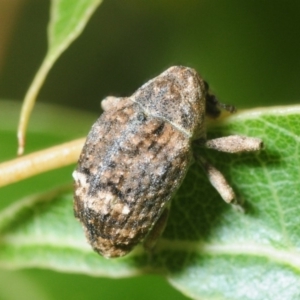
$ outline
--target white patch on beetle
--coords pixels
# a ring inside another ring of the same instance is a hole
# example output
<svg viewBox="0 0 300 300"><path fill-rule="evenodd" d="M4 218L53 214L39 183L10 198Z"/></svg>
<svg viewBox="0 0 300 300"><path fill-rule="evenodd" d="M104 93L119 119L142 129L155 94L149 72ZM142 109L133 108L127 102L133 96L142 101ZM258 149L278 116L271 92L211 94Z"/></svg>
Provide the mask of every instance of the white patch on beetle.
<svg viewBox="0 0 300 300"><path fill-rule="evenodd" d="M125 205L122 210L122 214L123 214L127 215L130 211L130 208L126 205Z"/></svg>
<svg viewBox="0 0 300 300"><path fill-rule="evenodd" d="M202 166L212 184L227 203L236 204L236 198L234 192L222 174L197 153L192 153L192 144L196 143L204 147L231 153L236 153L261 150L262 143L261 139L238 136L230 136L206 141L206 132L205 115L216 117L220 112L220 107L234 113L234 107L220 103L208 90L208 86L195 70L180 65L170 68L155 78L147 82L130 97L119 98L107 97L102 102L103 113L93 126L87 138L76 169L73 174L75 186L74 214L83 224L88 241L95 251L107 258L124 256L142 241L147 249L151 249L164 229L167 221L171 198L182 183L190 165L195 160Z"/></svg>
<svg viewBox="0 0 300 300"><path fill-rule="evenodd" d="M75 171L72 174L73 178L79 185L83 186L87 185L87 176L85 174Z"/></svg>

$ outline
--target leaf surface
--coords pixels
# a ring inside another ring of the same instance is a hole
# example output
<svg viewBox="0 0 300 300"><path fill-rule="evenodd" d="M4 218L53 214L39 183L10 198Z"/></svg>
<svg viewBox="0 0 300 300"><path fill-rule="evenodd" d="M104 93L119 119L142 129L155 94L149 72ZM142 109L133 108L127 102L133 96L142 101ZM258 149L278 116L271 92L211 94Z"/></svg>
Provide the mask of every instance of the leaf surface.
<svg viewBox="0 0 300 300"><path fill-rule="evenodd" d="M71 187L56 189L40 195L34 195L10 205L0 212L0 266L9 268L38 267L54 269L66 272L75 272L98 276L118 277L135 275L147 272L163 273L172 284L187 295L196 299L297 299L300 294L300 231L299 221L300 207L297 202L300 197L299 172L300 106L286 106L245 111L210 126L208 138L236 134L258 137L264 141L265 149L259 153L251 153L238 155L221 153L195 148L194 151L199 151L224 174L244 203L245 214L239 213L222 201L201 170L196 164L191 167L185 180L172 202L171 213L167 227L153 254L146 253L140 245L129 255L123 258L107 260L94 253L86 242L81 225L74 219L72 205L73 199Z"/></svg>

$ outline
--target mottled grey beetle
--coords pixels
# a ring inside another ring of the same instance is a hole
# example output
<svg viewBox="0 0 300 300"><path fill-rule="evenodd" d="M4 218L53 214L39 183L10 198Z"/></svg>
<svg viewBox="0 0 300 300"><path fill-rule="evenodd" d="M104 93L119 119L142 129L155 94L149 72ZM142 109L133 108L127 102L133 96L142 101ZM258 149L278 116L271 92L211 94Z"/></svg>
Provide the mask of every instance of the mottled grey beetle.
<svg viewBox="0 0 300 300"><path fill-rule="evenodd" d="M74 204L75 216L82 222L88 240L96 252L108 258L126 255L139 243L145 241L146 247L151 248L165 227L171 197L181 184L193 159L191 143L196 140L206 147L233 153L259 150L262 146L261 139L238 136L230 136L206 141L205 114L217 116L220 107L233 112L234 107L219 103L208 91L208 86L194 69L175 65L142 86L130 97L119 98L109 97L102 101L103 113L93 126L88 136L80 157L77 168L73 174L75 182L75 200ZM210 181L226 202L233 203L235 199L234 193L222 174L197 154L196 159L204 168Z"/></svg>

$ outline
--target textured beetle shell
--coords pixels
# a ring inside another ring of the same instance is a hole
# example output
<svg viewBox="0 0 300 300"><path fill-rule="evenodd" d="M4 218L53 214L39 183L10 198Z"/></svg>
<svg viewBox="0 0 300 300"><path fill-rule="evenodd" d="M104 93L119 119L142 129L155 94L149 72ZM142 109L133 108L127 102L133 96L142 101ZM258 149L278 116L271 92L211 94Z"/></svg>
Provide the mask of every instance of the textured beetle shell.
<svg viewBox="0 0 300 300"><path fill-rule="evenodd" d="M132 97L115 99L113 105L103 113L93 126L88 136L80 157L77 168L73 174L75 181L75 201L74 206L75 216L82 222L87 237L94 250L106 257L118 257L127 254L131 249L145 238L168 204L172 196L182 182L192 160L191 143L194 136L204 134L205 99L203 82L194 70L184 67L172 67L140 88Z"/></svg>

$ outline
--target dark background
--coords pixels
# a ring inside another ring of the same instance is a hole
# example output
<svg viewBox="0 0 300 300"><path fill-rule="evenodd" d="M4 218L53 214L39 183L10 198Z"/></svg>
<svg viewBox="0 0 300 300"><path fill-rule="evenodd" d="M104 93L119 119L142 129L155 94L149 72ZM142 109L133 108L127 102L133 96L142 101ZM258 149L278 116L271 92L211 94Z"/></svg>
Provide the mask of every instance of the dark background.
<svg viewBox="0 0 300 300"><path fill-rule="evenodd" d="M128 96L146 81L172 65L180 64L195 68L210 84L215 93L221 101L237 105L240 109L261 106L299 104L300 86L299 82L300 68L300 1L259 0L245 1L236 0L224 1L208 0L146 1L130 0L124 1L106 0L95 13L81 37L63 54L52 70L39 96L39 102L54 103L84 110L100 112L99 101L107 95ZM7 12L12 13L1 21L0 42L0 98L21 101L46 52L46 29L49 17L49 1L33 0L13 0L17 9L11 10L4 6L11 1L0 0L0 16ZM41 295L38 299L186 299L174 290L161 277L147 276L138 278L117 280L96 278L81 275L57 273L46 270L24 270L15 272L1 272L7 283L7 290L20 290L15 296L0 290L0 299L9 300L20 299L20 295L26 300L26 289L37 288ZM15 289L9 287L14 282Z"/></svg>
<svg viewBox="0 0 300 300"><path fill-rule="evenodd" d="M296 1L261 0L243 1L238 0L224 1L209 0L173 1L144 1L130 0L124 1L106 0L94 15L82 35L61 57L52 70L39 96L39 101L63 104L83 109L97 111L101 99L108 95L128 96L146 81L172 65L180 64L195 68L209 83L221 101L234 104L241 108L271 105L280 105L299 103L300 85L298 81L300 70L300 2ZM5 61L0 72L0 97L8 99L22 99L46 51L46 30L49 6L48 1L31 0L23 1L22 8L19 12L10 41L6 48Z"/></svg>

